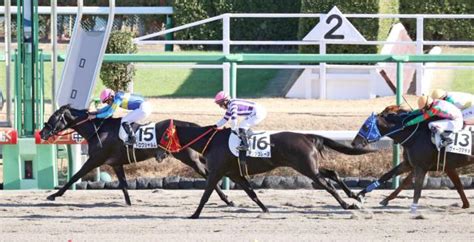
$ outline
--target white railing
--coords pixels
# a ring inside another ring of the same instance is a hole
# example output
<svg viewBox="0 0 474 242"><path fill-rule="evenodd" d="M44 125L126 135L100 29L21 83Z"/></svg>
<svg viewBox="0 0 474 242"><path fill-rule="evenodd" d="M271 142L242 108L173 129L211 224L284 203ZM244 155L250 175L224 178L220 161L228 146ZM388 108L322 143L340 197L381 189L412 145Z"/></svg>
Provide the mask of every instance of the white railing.
<svg viewBox="0 0 474 242"><path fill-rule="evenodd" d="M152 15L157 14L166 15L170 15L174 13L172 7L130 7L116 7L115 10L116 14L121 15L121 14L126 15ZM92 7L83 7L83 13L86 14L105 14L105 15L109 14L109 7ZM60 6L55 8L57 14L66 15L75 15L77 12L77 7ZM38 6L38 14L51 14L51 7L47 6ZM17 7L13 5L10 9L12 14L17 14ZM0 6L0 14L5 14L5 7Z"/></svg>
<svg viewBox="0 0 474 242"><path fill-rule="evenodd" d="M416 39L413 41L389 41L369 40L364 42L360 41L329 40L315 41L302 41L304 40L284 41L266 41L232 40L230 33L231 26L230 21L233 18L321 18L326 14L312 14L258 13L228 13L209 18L166 30L139 37L134 40L136 44L185 44L190 45L194 44L205 45L222 45L222 53L229 54L231 45L319 45L320 54L327 54L326 47L329 44L360 45L378 45L387 44L416 45L416 54L423 54L423 46L428 45L472 46L474 46L474 41L442 41L424 40L424 19L474 19L474 14L453 14L449 15L429 14L344 14L348 18L393 18L416 19ZM156 37L212 22L222 20L223 39L219 40L146 40ZM470 69L474 68L473 66L452 66L434 67L436 66L425 67L420 63L416 64L416 85L417 95L421 95L425 88L422 83L423 73L425 68L436 69ZM319 67L321 76L320 82L322 88L326 83L326 68L329 66L322 62ZM320 89L320 98L325 98L325 90ZM354 67L359 69L366 67ZM291 68L298 68L293 65ZM283 65L281 69L286 69ZM338 68L333 65L332 68Z"/></svg>

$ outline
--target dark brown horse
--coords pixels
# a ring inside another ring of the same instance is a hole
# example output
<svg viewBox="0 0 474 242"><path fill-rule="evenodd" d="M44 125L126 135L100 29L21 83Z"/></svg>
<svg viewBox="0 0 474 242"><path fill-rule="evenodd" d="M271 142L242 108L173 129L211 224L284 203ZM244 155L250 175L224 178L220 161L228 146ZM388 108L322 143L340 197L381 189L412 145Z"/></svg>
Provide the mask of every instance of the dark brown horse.
<svg viewBox="0 0 474 242"><path fill-rule="evenodd" d="M366 121L353 141L352 145L357 148L365 147L368 143L374 142L385 136L392 138L394 142L402 145L404 149L403 157L404 161L385 174L377 181L373 183L358 194L361 196L377 187L384 182L395 176L402 174L406 172L410 172L408 176L396 191L380 203L386 206L390 200L395 198L402 189L411 183L413 175L415 179L412 212L416 212L416 208L420 197L423 183L425 176L428 171L436 171L438 162L438 150L431 141L431 132L428 127L428 123L435 120L428 120L416 125L405 127L405 123L415 117L407 110L402 109L397 105L387 107L384 111L377 115L371 115ZM468 165L474 163L474 156L450 153L447 153L445 164L445 171L455 186L463 202L463 208L469 208L469 203L466 197L458 174L456 168ZM474 146L470 148L474 149Z"/></svg>
<svg viewBox="0 0 474 242"><path fill-rule="evenodd" d="M266 172L278 167L291 167L312 180L314 185L318 185L326 190L338 201L342 208L347 209L353 209L358 207L355 205L346 203L338 194L331 182L327 181L325 178L331 179L341 186L345 193L352 198L357 198L355 194L340 180L336 172L318 166L317 158L325 146L340 152L351 155L356 155L368 153L373 151L360 149L356 149L343 145L332 140L321 136L309 134L304 134L289 132L279 132L271 135L271 158L247 158L248 174L251 175ZM237 159L228 148L228 142L231 131L230 129L216 130L213 126L205 127L173 126L170 119L169 121L160 122L157 126L157 133L165 135L164 137L170 142L178 142L204 154L208 171L208 175L206 188L199 205L197 209L191 218L198 218L205 204L212 193L213 189L222 177L226 176L242 187L252 200L257 203L264 212L269 212L265 206L258 198L245 177L241 175ZM173 134L170 138L170 133Z"/></svg>
<svg viewBox="0 0 474 242"><path fill-rule="evenodd" d="M79 179L93 169L105 164L112 166L116 174L119 181L119 185L124 194L126 203L131 206L130 198L127 189L127 183L123 165L129 164L129 160L127 157L127 151L122 140L118 136L121 120L117 118L87 120L88 114L87 110L76 110L67 105L55 111L44 126L40 133L41 138L45 140L54 135L66 129L71 128L78 132L81 136L87 139L89 157L77 173L73 175L67 183L58 191L52 195L48 196L48 200L55 200L56 197L62 196L67 189ZM174 157L193 168L201 176L206 177L205 160L200 154L190 148L186 148L174 154ZM154 149L136 149L136 161L142 161L154 157L160 160L165 157L162 152L156 152L162 148ZM215 187L216 191L222 200L229 206L233 206L233 202L229 201L226 196L217 185ZM176 121L180 125L198 126L196 124L187 122L183 123ZM135 124L134 128L139 126Z"/></svg>

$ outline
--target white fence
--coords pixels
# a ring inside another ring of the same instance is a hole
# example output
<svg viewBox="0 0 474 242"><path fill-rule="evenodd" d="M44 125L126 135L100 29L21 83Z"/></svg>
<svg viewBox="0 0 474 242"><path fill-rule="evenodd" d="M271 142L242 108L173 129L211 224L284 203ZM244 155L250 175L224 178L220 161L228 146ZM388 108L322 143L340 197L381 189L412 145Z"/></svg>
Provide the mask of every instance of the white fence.
<svg viewBox="0 0 474 242"><path fill-rule="evenodd" d="M263 41L233 40L230 35L231 21L232 18L322 18L325 14L283 14L256 13L252 14L242 13L237 14L229 13L194 22L170 29L151 34L136 38L135 42L139 44L167 44L222 45L222 53L229 54L231 45L318 45L321 54L327 54L326 48L328 44L361 45L380 45L385 44L416 45L416 54L423 54L423 47L427 45L474 46L474 41L440 41L424 40L424 19L474 19L474 14L468 14L445 15L431 14L345 14L344 16L348 18L391 18L416 19L416 39L413 41L389 41L369 40L364 42L360 41L329 40L313 41L293 40L295 41ZM222 40L149 40L148 39L189 28L209 23L215 21L222 21ZM425 68L436 69L447 69L451 68L472 69L472 66L434 66L424 67L423 64L416 64L416 91L418 96L427 90L422 81ZM327 86L327 66L324 62L318 66L320 75L319 86L319 98L323 99L326 98ZM304 66L286 66L282 65L281 69L294 68L307 68ZM248 66L247 64L246 68L259 68L256 66ZM359 68L363 69L368 67L360 67L354 66L354 68ZM228 81L224 79L224 84ZM372 66L371 68L377 68Z"/></svg>

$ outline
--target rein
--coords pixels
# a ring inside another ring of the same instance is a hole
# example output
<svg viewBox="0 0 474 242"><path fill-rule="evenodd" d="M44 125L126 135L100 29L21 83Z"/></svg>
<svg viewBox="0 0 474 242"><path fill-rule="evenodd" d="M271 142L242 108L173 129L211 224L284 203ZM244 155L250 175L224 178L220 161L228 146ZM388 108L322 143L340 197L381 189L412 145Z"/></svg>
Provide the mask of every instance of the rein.
<svg viewBox="0 0 474 242"><path fill-rule="evenodd" d="M59 133L62 131L60 131L55 134L52 135L59 136L66 136L71 134L77 131L74 130L66 133ZM72 128L84 123L90 120L86 118L86 119L83 120L68 128L68 129L72 129ZM95 124L94 125L95 127Z"/></svg>
<svg viewBox="0 0 474 242"><path fill-rule="evenodd" d="M209 144L212 140L215 135L219 130L213 127L210 128L203 133L186 144L182 146L179 143L179 139L176 131L176 127L173 123L173 120L170 120L170 125L165 131L160 142L159 147L165 150L166 152L171 153L176 153L181 151L189 147L195 143L203 138L211 132L214 131L214 132L208 140L205 146L201 152L199 153L204 154ZM164 137L167 136L167 138Z"/></svg>
<svg viewBox="0 0 474 242"><path fill-rule="evenodd" d="M103 119L98 127L96 126L95 122L92 122L92 123L94 127L94 134L84 139L88 140L94 136L95 135L96 135L99 142L100 147L102 147L102 142L98 134L98 131L102 126L105 120L106 119ZM60 133L61 131L56 131L54 130L50 133L53 134L55 136L67 136L77 131L73 130L69 132L63 133L62 134ZM71 129L75 127L85 123L89 121L91 121L86 117L85 119L78 122L72 126L67 128L68 129ZM64 119L64 114L62 114L60 119ZM64 131L62 130L67 130L65 129L61 130Z"/></svg>
<svg viewBox="0 0 474 242"><path fill-rule="evenodd" d="M183 149L187 148L201 139L208 134L213 130L215 129L213 128L211 128L209 129L202 134L191 141L187 144L181 147L180 152ZM207 146L209 143L211 139L209 139L207 145L206 143L206 147L202 150L204 151L204 150ZM216 131L217 133L217 130Z"/></svg>

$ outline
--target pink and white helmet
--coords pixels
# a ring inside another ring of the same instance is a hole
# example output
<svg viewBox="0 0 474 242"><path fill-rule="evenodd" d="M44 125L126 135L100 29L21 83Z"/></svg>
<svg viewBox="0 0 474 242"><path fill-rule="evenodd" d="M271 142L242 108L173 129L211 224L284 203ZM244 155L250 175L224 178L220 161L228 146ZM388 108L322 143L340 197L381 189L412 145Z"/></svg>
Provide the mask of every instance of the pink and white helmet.
<svg viewBox="0 0 474 242"><path fill-rule="evenodd" d="M215 99L215 103L219 104L224 102L224 101L229 99L229 97L224 91L220 91L216 94Z"/></svg>
<svg viewBox="0 0 474 242"><path fill-rule="evenodd" d="M115 94L113 90L108 88L107 88L103 90L100 95L100 99L102 103L103 103L110 98L110 96L114 95Z"/></svg>

